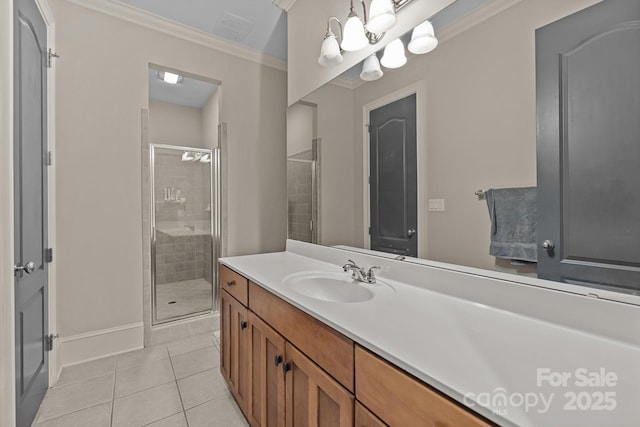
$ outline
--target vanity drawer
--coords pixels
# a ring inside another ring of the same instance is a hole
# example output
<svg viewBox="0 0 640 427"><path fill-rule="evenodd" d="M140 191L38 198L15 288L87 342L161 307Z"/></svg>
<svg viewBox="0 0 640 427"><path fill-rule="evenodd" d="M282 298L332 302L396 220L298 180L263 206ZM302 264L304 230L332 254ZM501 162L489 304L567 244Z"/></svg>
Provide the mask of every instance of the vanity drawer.
<svg viewBox="0 0 640 427"><path fill-rule="evenodd" d="M249 282L249 293L250 309L329 374L344 387L353 393L354 387L354 343L349 339L256 284Z"/></svg>
<svg viewBox="0 0 640 427"><path fill-rule="evenodd" d="M220 288L226 291L241 303L246 306L248 305L248 279L225 266L221 264L219 266L219 278Z"/></svg>
<svg viewBox="0 0 640 427"><path fill-rule="evenodd" d="M469 427L490 426L485 421L392 365L360 347L356 346L355 352L356 374L356 398L387 424L393 426L408 426Z"/></svg>

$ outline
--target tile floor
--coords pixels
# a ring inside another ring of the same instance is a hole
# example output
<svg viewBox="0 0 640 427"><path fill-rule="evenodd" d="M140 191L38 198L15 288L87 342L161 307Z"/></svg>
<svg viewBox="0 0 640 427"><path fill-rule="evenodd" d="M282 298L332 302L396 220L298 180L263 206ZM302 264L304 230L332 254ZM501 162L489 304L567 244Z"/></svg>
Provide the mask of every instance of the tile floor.
<svg viewBox="0 0 640 427"><path fill-rule="evenodd" d="M219 349L216 337L205 335L136 351L64 368L58 381L47 393L33 427L232 427L248 426L240 410L231 396L219 371Z"/></svg>
<svg viewBox="0 0 640 427"><path fill-rule="evenodd" d="M212 307L213 294L212 293L212 285L201 277L200 279L190 280L160 284L156 284L156 315L158 320L163 320L195 313L210 311Z"/></svg>

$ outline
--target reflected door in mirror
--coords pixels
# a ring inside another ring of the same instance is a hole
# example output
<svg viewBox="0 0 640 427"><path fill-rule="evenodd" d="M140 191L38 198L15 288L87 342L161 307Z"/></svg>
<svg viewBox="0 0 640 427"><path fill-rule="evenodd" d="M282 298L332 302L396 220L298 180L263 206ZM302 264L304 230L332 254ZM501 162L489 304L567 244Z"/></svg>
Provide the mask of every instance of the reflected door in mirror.
<svg viewBox="0 0 640 427"><path fill-rule="evenodd" d="M371 111L369 128L370 142L370 235L371 249L408 256L417 257L417 181L416 130L416 94L407 97Z"/></svg>

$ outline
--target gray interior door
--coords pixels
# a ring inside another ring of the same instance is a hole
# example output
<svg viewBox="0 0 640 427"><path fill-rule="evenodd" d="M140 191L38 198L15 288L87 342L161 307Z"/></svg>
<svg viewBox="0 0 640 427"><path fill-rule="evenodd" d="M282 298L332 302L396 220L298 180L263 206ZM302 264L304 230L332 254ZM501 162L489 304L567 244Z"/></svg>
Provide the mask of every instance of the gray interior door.
<svg viewBox="0 0 640 427"><path fill-rule="evenodd" d="M607 0L540 29L536 33L538 141L538 212L539 276L546 279L640 293L640 2L636 0Z"/></svg>
<svg viewBox="0 0 640 427"><path fill-rule="evenodd" d="M15 341L16 363L16 409L17 427L30 426L48 386L48 364L47 345L48 325L48 267L45 256L45 249L47 245L47 191L46 158L47 149L46 132L46 27L34 0L16 0L14 11L15 68L14 73L14 126L15 256L15 304L16 322Z"/></svg>
<svg viewBox="0 0 640 427"><path fill-rule="evenodd" d="M403 255L417 257L418 238L417 233L417 171L416 148L416 94L407 97L370 112L370 235L371 249Z"/></svg>

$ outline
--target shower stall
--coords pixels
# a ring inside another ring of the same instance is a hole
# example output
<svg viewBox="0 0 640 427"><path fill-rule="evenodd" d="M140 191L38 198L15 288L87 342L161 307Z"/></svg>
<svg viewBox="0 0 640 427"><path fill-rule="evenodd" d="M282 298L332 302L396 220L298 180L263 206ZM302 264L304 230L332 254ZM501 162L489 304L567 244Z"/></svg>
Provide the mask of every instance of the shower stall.
<svg viewBox="0 0 640 427"><path fill-rule="evenodd" d="M209 149L152 144L150 151L151 193L151 260L152 324L156 325L172 321L205 314L217 311L217 261L219 254L219 216L217 210L219 203L219 149Z"/></svg>

